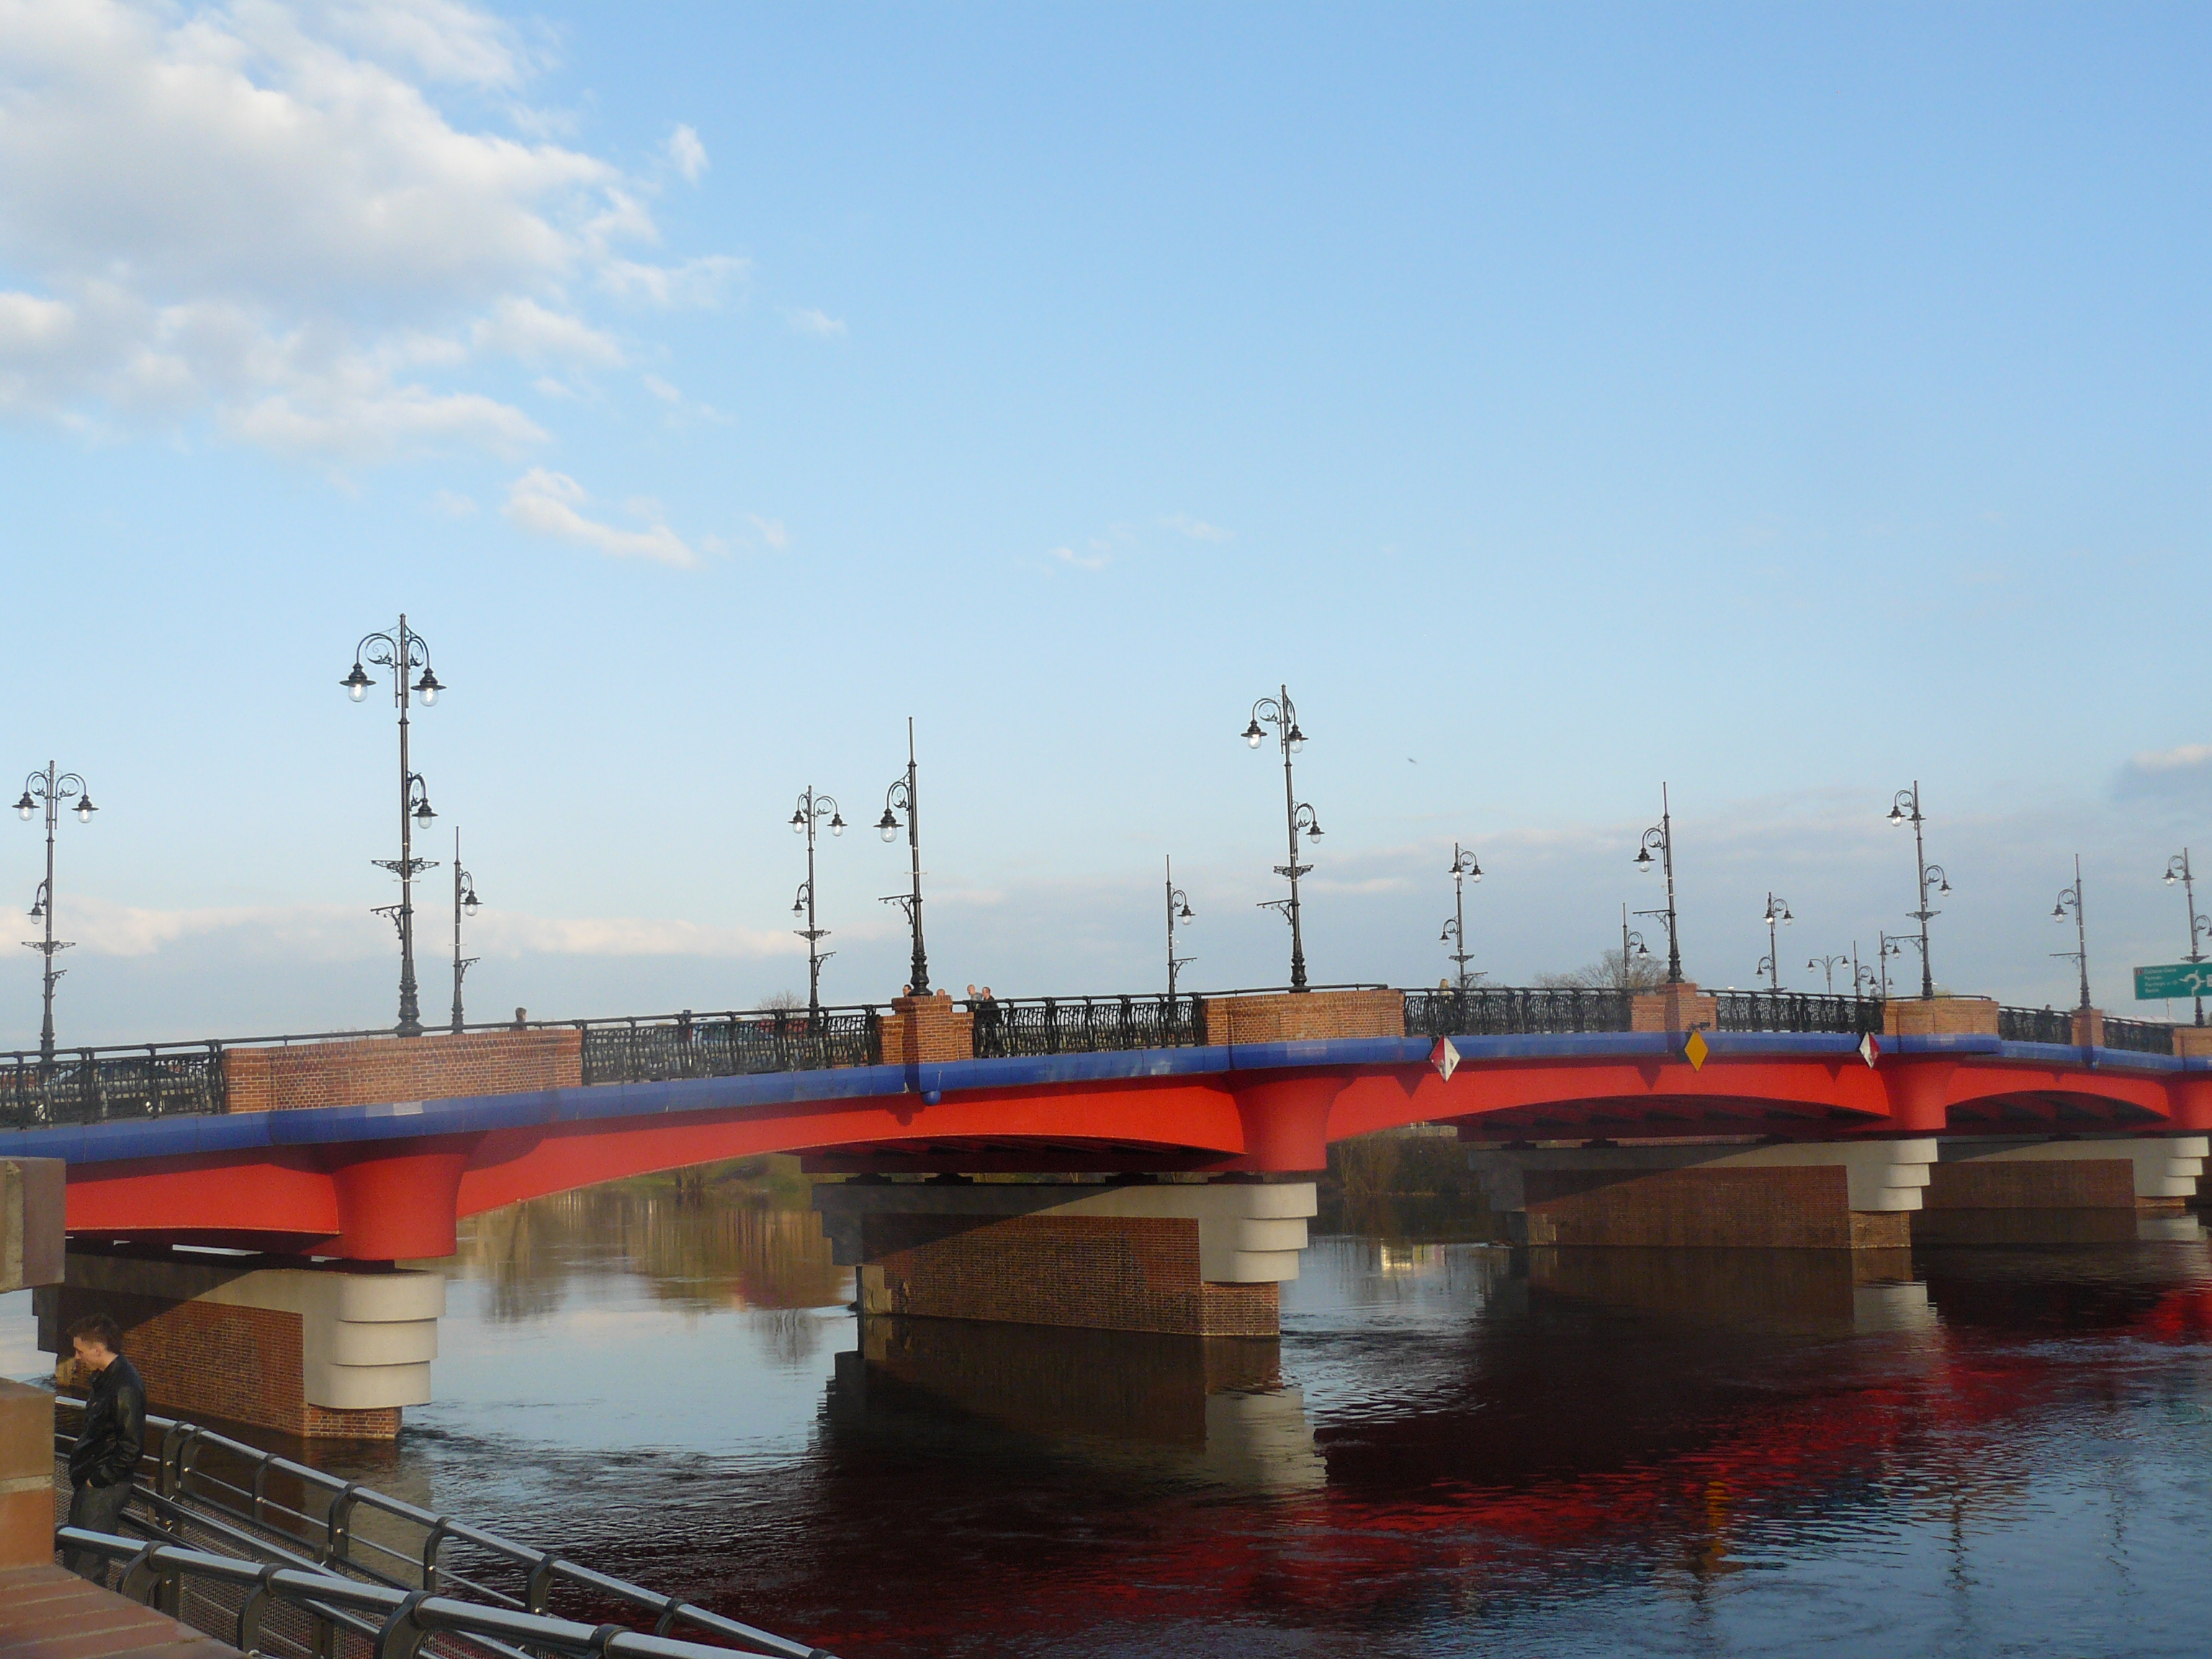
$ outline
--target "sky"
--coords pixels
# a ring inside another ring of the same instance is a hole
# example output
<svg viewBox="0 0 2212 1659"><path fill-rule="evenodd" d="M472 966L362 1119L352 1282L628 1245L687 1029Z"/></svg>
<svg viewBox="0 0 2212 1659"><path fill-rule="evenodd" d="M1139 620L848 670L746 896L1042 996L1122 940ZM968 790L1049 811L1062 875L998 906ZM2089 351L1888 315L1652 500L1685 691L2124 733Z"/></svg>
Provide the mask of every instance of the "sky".
<svg viewBox="0 0 2212 1659"><path fill-rule="evenodd" d="M2081 855L2094 997L2134 1016L2129 968L2185 955L2188 911L2159 877L2185 846L2212 865L2212 732L2185 689L2206 636L2208 14L2188 7L470 6L451 0L0 3L0 536L13 628L0 667L5 759L81 772L100 811L56 837L64 1044L374 1027L394 1017L393 890L398 757L387 684L356 707L338 689L362 636L409 618L450 690L411 727L436 817L417 908L425 1016L449 1017L453 832L483 903L466 933L472 1018L744 1008L806 981L791 906L805 865L787 820L811 784L856 827L817 849L825 1002L882 1002L905 980L904 852L871 834L915 721L932 979L1012 995L1157 990L1164 982L1164 860L1190 897L1186 989L1284 983L1281 769L1238 741L1256 700L1287 686L1308 738L1295 782L1325 827L1303 896L1315 981L1435 982L1455 842L1475 848L1487 878L1467 895L1472 965L1505 984L1589 963L1657 893L1630 861L1669 790L1686 973L1708 986L1753 984L1769 892L1788 900L1782 983L1820 989L1806 962L1912 926L1913 848L1883 814L1916 780L1950 893L1931 929L1939 981L2033 1006L2074 1000L2071 928L2050 915ZM29 904L44 868L39 824L0 827L0 901ZM36 1042L39 956L0 975L0 1048Z"/></svg>

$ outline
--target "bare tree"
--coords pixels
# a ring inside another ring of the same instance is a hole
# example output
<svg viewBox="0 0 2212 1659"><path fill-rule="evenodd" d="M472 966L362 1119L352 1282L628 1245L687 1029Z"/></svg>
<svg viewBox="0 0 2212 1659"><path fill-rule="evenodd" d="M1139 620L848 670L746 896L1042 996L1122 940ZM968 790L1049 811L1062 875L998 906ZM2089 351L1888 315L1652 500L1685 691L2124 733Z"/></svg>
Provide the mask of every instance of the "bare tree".
<svg viewBox="0 0 2212 1659"><path fill-rule="evenodd" d="M772 994L762 1000L759 1007L763 1012L784 1012L804 1009L808 1006L805 996L792 990L782 990Z"/></svg>
<svg viewBox="0 0 2212 1659"><path fill-rule="evenodd" d="M1664 963L1654 957L1638 956L1625 958L1622 951L1608 949L1594 963L1568 972L1538 974L1535 983L1547 988L1594 988L1634 991L1655 989L1665 981Z"/></svg>

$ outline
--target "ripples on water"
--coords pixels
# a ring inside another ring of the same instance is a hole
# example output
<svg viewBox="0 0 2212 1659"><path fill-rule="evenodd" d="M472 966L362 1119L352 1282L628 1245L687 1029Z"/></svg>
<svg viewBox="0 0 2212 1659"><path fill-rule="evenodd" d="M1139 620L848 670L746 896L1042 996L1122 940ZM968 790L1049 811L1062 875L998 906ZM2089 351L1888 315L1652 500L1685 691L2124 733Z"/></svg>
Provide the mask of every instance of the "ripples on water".
<svg viewBox="0 0 2212 1659"><path fill-rule="evenodd" d="M412 1411L398 1449L320 1455L377 1484L850 1655L988 1654L2200 1654L2210 1644L2204 1552L2212 1537L2212 1266L2203 1241L1922 1252L1843 1261L1809 1253L1524 1252L1341 1237L1317 1239L1286 1297L1282 1342L1188 1340L928 1322L871 1322L864 1352L812 1217L605 1188L481 1217L455 1263L432 1406Z"/></svg>

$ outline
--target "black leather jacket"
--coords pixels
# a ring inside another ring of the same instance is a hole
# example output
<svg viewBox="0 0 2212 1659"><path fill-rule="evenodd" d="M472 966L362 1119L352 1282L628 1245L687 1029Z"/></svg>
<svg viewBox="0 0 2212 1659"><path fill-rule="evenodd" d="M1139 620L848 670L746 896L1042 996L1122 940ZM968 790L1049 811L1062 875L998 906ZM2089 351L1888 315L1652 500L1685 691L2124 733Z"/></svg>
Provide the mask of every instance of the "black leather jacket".
<svg viewBox="0 0 2212 1659"><path fill-rule="evenodd" d="M96 1375L86 1402L81 1431L69 1458L71 1484L104 1489L133 1480L144 1441L146 1407L144 1388L139 1373L126 1358L118 1356Z"/></svg>

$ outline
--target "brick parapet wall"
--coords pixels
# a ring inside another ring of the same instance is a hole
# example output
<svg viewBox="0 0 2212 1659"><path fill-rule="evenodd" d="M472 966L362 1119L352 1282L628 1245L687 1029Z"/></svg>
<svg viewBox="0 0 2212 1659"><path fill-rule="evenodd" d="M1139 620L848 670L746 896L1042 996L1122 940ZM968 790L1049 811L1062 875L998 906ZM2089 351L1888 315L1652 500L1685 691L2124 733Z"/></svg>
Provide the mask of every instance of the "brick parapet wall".
<svg viewBox="0 0 2212 1659"><path fill-rule="evenodd" d="M0 1569L33 1565L52 1560L55 1503L54 1408L52 1396L41 1389L0 1379Z"/></svg>
<svg viewBox="0 0 2212 1659"><path fill-rule="evenodd" d="M1931 998L1892 999L1884 1004L1885 1034L1894 1036L1938 1036L1977 1035L1996 1036L1999 1030L1999 1006L1993 998L1942 995Z"/></svg>
<svg viewBox="0 0 2212 1659"><path fill-rule="evenodd" d="M1404 994L1392 989L1272 994L1208 998L1202 1001L1203 1041L1210 1045L1405 1036Z"/></svg>
<svg viewBox="0 0 2212 1659"><path fill-rule="evenodd" d="M2212 1026L2197 1027L2192 1024L2184 1024L2174 1027L2172 1041L2174 1055L2185 1058L2212 1058Z"/></svg>
<svg viewBox="0 0 2212 1659"><path fill-rule="evenodd" d="M231 1048L223 1055L228 1109L235 1112L368 1104L517 1092L581 1085L581 1032L572 1027L534 1030L429 1035L413 1039L374 1038L283 1047Z"/></svg>
<svg viewBox="0 0 2212 1659"><path fill-rule="evenodd" d="M936 1063L969 1060L974 1056L973 1012L955 1006L948 992L924 997L902 997L893 1000L890 1013L881 1021L881 1054L884 1064Z"/></svg>
<svg viewBox="0 0 2212 1659"><path fill-rule="evenodd" d="M58 1334L77 1318L97 1310L114 1318L124 1331L123 1349L144 1377L149 1409L160 1414L255 1427L299 1437L390 1440L397 1437L402 1415L398 1407L349 1412L312 1404L305 1399L301 1319L299 1314L195 1299L182 1301L63 1285L40 1292L41 1346L58 1346ZM73 1356L57 1358L56 1386L68 1392L82 1393Z"/></svg>
<svg viewBox="0 0 2212 1659"><path fill-rule="evenodd" d="M1199 1224L1188 1219L1030 1215L978 1223L971 1217L890 1213L865 1218L861 1300L867 1313L1189 1335L1273 1337L1279 1334L1279 1299L1276 1284L1212 1284L1200 1279Z"/></svg>
<svg viewBox="0 0 2212 1659"><path fill-rule="evenodd" d="M2092 1009L2076 1009L2071 1017L2072 1041L2075 1045L2094 1047L2104 1045L2104 1015L2101 1011Z"/></svg>
<svg viewBox="0 0 2212 1659"><path fill-rule="evenodd" d="M1633 994L1631 1002L1631 1030L1638 1032L1685 1032L1697 1029L1711 1030L1717 1024L1717 1000L1714 994L1702 991L1695 983L1687 981Z"/></svg>

